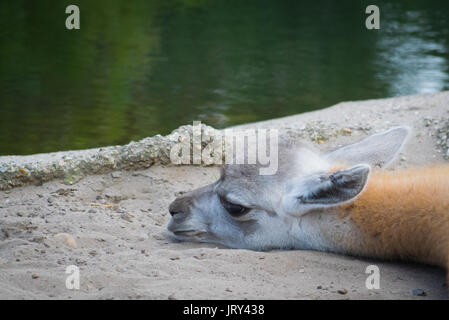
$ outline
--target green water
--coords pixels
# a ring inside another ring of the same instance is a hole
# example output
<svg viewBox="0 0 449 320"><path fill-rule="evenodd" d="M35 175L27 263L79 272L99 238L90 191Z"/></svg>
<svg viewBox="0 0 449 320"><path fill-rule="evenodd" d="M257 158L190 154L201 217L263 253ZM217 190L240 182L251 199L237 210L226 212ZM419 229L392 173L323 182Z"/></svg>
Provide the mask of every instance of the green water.
<svg viewBox="0 0 449 320"><path fill-rule="evenodd" d="M177 127L198 120L218 128L304 112L326 107L341 101L378 98L449 90L449 1L344 1L184 0L124 1L0 0L0 154L25 154L123 144L159 133L166 134ZM379 5L381 12L381 30L365 29L365 7L370 4ZM81 14L81 30L65 29L65 7L70 4L78 4Z"/></svg>

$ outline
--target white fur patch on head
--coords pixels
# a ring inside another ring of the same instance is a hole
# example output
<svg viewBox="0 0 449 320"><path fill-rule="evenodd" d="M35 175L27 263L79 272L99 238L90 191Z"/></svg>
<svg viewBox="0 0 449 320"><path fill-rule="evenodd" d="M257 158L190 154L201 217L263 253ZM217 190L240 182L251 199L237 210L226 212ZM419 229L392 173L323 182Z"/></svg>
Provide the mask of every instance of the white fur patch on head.
<svg viewBox="0 0 449 320"><path fill-rule="evenodd" d="M319 155L311 150L304 148L299 148L295 156L296 162L298 164L298 168L301 170L301 174L304 175L310 174L322 171L326 171L330 170L331 166L329 162Z"/></svg>

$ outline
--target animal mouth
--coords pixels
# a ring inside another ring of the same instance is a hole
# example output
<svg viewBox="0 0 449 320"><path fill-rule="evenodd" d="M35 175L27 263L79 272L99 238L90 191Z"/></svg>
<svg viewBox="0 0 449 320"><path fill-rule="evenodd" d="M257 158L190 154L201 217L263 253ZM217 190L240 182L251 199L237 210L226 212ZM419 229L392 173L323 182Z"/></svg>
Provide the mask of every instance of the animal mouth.
<svg viewBox="0 0 449 320"><path fill-rule="evenodd" d="M177 230L173 231L173 234L179 236L183 236L196 237L202 235L206 233L206 231L202 230Z"/></svg>

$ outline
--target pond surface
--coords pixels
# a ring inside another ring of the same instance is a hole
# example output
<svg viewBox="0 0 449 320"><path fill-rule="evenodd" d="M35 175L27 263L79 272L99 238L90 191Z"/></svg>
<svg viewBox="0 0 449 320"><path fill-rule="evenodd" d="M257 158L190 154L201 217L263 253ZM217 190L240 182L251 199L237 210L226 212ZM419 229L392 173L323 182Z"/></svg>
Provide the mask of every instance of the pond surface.
<svg viewBox="0 0 449 320"><path fill-rule="evenodd" d="M218 128L316 110L344 101L436 92L449 89L449 1L304 1L226 0L84 1L15 0L0 2L0 154L26 154L123 144L160 133L165 135L181 125L198 120ZM381 9L381 30L367 30L365 26L365 7L374 3ZM65 7L70 4L78 4L81 14L81 30L67 30Z"/></svg>

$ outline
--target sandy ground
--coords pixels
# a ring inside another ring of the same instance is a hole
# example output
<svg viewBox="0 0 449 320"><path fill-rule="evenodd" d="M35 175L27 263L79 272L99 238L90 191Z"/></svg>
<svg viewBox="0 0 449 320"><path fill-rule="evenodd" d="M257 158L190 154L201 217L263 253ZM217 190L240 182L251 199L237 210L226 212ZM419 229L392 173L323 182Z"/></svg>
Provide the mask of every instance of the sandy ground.
<svg viewBox="0 0 449 320"><path fill-rule="evenodd" d="M179 192L187 191L214 181L220 175L217 167L184 166L180 167L156 165L145 170L121 171L86 177L74 185L68 186L56 179L39 186L22 187L0 192L0 298L5 299L448 299L445 270L416 264L377 261L310 251L281 251L259 252L229 249L214 245L176 242L170 239L165 229L169 218L167 207ZM449 117L449 91L432 95L343 103L324 110L250 125L260 127L275 127L285 130L286 137L295 138L296 129L310 125L321 126L327 130L349 128L351 134L332 136L327 140L315 139L317 148L326 151L395 125L408 124L414 128L413 137L394 166L401 167L448 161L444 159L445 150L438 150L436 135ZM380 270L380 289L368 290L365 286L367 265L376 264ZM80 290L66 289L66 268L69 264L80 267ZM54 235L67 232L76 242L76 248L70 247L66 240ZM412 294L413 289L422 289L426 296Z"/></svg>

